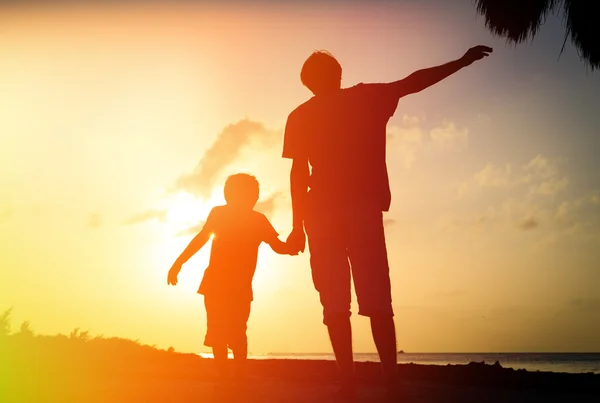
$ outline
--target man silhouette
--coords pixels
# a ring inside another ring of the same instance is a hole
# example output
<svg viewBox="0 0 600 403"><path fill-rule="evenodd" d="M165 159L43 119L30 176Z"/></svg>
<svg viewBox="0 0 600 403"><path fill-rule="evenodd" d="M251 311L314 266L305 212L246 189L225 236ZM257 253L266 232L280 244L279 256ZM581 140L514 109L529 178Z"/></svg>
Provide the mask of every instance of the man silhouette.
<svg viewBox="0 0 600 403"><path fill-rule="evenodd" d="M422 91L492 52L491 47L477 46L468 50L461 58L443 65L417 71L401 80L389 83L361 84L341 89L342 68L336 59L326 51L315 52L304 62L300 77L303 83L315 96L295 109L288 117L284 134L283 157L293 159L290 177L293 217L293 230L287 241L294 250L305 251L305 230L308 237L312 275L315 288L319 292L324 318L340 372L342 384L341 393L348 396L354 396L354 373L350 318L351 290L351 276L354 282L360 314L370 318L372 333L380 359L386 385L393 391L396 376L397 360L395 327L393 317L389 272L382 213L389 210L391 198L386 162L386 124L396 109L398 100L404 96Z"/></svg>

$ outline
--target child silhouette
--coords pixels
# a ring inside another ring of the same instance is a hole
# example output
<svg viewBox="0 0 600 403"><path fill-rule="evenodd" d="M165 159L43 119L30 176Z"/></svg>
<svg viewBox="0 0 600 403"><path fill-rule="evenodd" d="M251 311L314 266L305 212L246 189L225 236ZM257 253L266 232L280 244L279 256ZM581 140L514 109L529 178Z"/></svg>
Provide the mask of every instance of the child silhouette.
<svg viewBox="0 0 600 403"><path fill-rule="evenodd" d="M208 265L197 293L203 294L207 316L207 331L204 344L212 348L216 366L219 374L225 377L226 371L228 348L232 349L238 377L242 377L245 362L247 358L247 339L246 332L251 303L253 299L252 280L256 268L259 245L263 242L269 244L275 253L293 255L298 254L278 238L278 234L265 216L253 210L259 196L259 184L255 177L247 174L235 174L227 178L224 188L226 205L214 207L209 214L202 229L179 256L168 273L168 285L177 285L177 276L184 264L214 236Z"/></svg>

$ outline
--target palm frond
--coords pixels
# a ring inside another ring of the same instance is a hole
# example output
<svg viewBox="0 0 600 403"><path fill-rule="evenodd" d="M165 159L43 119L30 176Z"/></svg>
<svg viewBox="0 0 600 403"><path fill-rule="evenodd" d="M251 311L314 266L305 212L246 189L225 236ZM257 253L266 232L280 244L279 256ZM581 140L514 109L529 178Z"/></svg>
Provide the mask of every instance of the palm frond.
<svg viewBox="0 0 600 403"><path fill-rule="evenodd" d="M523 42L528 38L533 38L536 34L543 23L548 13L557 6L560 0L476 0L476 5L477 11L485 17L485 24L491 32L499 36L505 37L510 41L517 43Z"/></svg>
<svg viewBox="0 0 600 403"><path fill-rule="evenodd" d="M549 12L563 13L566 27L565 40L561 49L561 54L565 43L570 38L573 44L577 49L581 58L590 66L592 70L600 68L600 24L596 23L595 18L599 15L591 0L474 0L478 14L484 15L486 27L494 34L506 38L510 42L518 44L528 39L533 39L543 24Z"/></svg>
<svg viewBox="0 0 600 403"><path fill-rule="evenodd" d="M565 0L564 5L567 35L569 35L580 56L585 62L589 64L592 70L600 68L600 24L594 19L598 17L598 12L593 7L593 1L579 0Z"/></svg>

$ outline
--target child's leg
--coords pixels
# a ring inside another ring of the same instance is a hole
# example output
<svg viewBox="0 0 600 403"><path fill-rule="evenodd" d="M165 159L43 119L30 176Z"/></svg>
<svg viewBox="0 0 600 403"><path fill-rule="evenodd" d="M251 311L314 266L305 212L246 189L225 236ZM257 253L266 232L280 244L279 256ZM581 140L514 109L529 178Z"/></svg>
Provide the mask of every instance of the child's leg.
<svg viewBox="0 0 600 403"><path fill-rule="evenodd" d="M234 326L233 326L235 334L234 338L236 343L232 347L233 352L236 377L240 378L244 378L245 374L248 351L247 337L246 333L247 327L247 321L249 317L251 301L245 301L240 303L236 310Z"/></svg>
<svg viewBox="0 0 600 403"><path fill-rule="evenodd" d="M227 354L228 356L227 342L225 336L226 324L225 320L226 316L223 310L223 305L221 301L213 295L209 296L205 296L204 300L207 317L207 332L204 345L212 347L215 369L219 376L224 377L227 375Z"/></svg>

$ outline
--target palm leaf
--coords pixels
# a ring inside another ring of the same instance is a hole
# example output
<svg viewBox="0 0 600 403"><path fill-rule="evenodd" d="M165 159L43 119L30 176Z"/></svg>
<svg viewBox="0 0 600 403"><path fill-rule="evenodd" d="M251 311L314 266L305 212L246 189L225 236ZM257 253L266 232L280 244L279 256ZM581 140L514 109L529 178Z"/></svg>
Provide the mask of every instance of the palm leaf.
<svg viewBox="0 0 600 403"><path fill-rule="evenodd" d="M600 68L600 25L593 19L598 15L593 0L475 0L476 8L479 14L484 15L486 27L494 34L506 38L510 42L517 44L529 39L533 39L551 12L563 15L566 27L565 42L570 38L584 62L590 66L592 70Z"/></svg>

